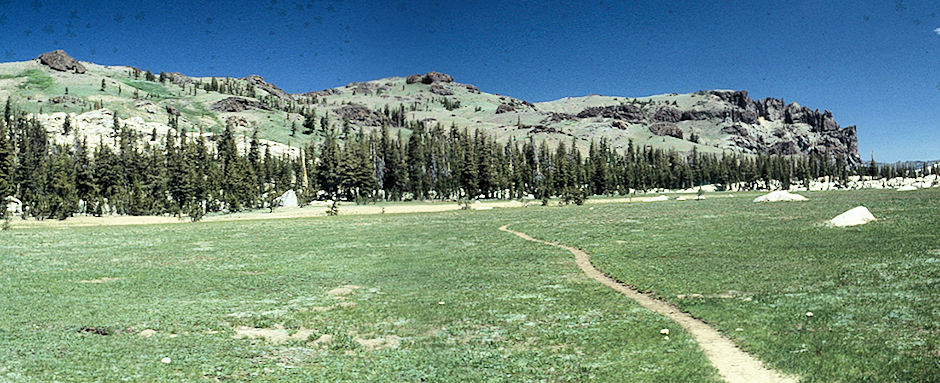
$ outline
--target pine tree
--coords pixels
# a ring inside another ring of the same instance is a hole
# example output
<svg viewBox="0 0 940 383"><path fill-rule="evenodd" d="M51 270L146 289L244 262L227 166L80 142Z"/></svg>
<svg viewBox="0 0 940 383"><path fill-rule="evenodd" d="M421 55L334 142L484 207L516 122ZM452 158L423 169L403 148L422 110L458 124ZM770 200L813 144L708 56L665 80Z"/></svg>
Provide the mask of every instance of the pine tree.
<svg viewBox="0 0 940 383"><path fill-rule="evenodd" d="M316 182L320 189L326 193L328 198L335 199L339 190L340 182L340 149L332 129L327 129L324 141L321 143L319 153L319 162L316 163L315 170L315 174Z"/></svg>
<svg viewBox="0 0 940 383"><path fill-rule="evenodd" d="M62 134L64 135L68 135L71 129L71 121L70 116L66 113L65 119L62 126Z"/></svg>
<svg viewBox="0 0 940 383"><path fill-rule="evenodd" d="M5 120L0 120L0 203L4 203L0 208L0 218L6 214L5 197L13 195L15 189L13 176L14 172L15 159L12 144L10 138L10 131Z"/></svg>

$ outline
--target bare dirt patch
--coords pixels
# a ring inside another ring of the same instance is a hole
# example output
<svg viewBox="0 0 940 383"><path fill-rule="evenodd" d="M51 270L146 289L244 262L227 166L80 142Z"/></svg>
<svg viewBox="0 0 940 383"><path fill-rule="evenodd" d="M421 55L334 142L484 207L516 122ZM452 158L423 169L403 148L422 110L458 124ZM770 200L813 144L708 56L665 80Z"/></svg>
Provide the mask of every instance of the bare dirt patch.
<svg viewBox="0 0 940 383"><path fill-rule="evenodd" d="M712 364L726 381L735 383L766 382L779 382L796 383L798 379L783 375L763 365L760 361L738 348L733 342L705 323L682 311L676 306L654 298L615 280L594 267L588 254L582 250L561 244L540 240L523 233L508 229L508 225L503 225L499 230L513 234L525 240L565 249L574 255L576 263L582 271L593 279L632 299L647 309L666 316L678 324L691 334Z"/></svg>
<svg viewBox="0 0 940 383"><path fill-rule="evenodd" d="M240 339L244 338L255 339L262 339L276 344L283 343L287 341L303 341L315 333L316 331L312 329L307 329L302 327L292 333L288 330L277 324L274 328L259 328L244 326L238 326L234 328L235 333L232 338Z"/></svg>
<svg viewBox="0 0 940 383"><path fill-rule="evenodd" d="M371 338L363 338L356 336L353 340L361 346L365 351L376 351L386 349L394 349L399 347L401 339L399 336L393 335L387 335L383 337Z"/></svg>
<svg viewBox="0 0 940 383"><path fill-rule="evenodd" d="M77 282L80 283L85 283L98 284L111 282L116 281L121 279L123 278L115 277L104 277L102 278L90 280L81 280Z"/></svg>
<svg viewBox="0 0 940 383"><path fill-rule="evenodd" d="M344 285L344 286L333 289L327 292L328 295L339 298L344 297L351 294L356 290L361 288L360 286L352 285Z"/></svg>

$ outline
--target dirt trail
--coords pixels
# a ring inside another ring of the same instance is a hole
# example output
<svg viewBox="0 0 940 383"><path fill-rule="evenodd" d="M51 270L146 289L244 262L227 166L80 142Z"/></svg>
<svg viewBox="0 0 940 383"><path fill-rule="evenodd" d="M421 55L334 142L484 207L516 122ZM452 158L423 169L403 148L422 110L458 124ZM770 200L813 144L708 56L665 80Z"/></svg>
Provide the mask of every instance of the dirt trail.
<svg viewBox="0 0 940 383"><path fill-rule="evenodd" d="M594 267L590 261L590 256L582 250L556 243L540 240L523 233L508 229L508 225L503 225L499 230L513 234L525 240L562 248L574 254L576 263L589 277L632 299L645 308L668 317L690 333L703 350L709 360L718 370L725 381L734 383L741 382L797 382L797 379L783 375L766 367L758 360L741 350L730 340L722 336L719 332L700 320L693 318L690 314L683 312L677 307L666 302L655 299L609 277Z"/></svg>

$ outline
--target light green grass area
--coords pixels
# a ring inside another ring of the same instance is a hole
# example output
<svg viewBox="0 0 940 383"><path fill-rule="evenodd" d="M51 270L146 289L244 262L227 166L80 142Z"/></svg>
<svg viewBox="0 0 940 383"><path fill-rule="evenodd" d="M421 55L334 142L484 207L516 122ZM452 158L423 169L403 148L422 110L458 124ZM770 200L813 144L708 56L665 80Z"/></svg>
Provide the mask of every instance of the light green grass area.
<svg viewBox="0 0 940 383"><path fill-rule="evenodd" d="M940 189L900 193L893 191L808 192L809 202L753 204L754 193L711 194L703 201L595 204L419 214L356 216L138 226L15 229L0 235L0 380L51 381L173 380L338 381L719 381L717 374L687 333L665 318L655 315L582 274L567 251L528 242L496 229L504 224L538 238L584 248L598 268L616 278L671 302L719 330L769 366L809 382L860 381L938 381L940 344L940 235ZM235 326L314 330L306 339L281 343L233 338ZM857 205L867 206L880 220L858 228L830 228L824 221ZM369 350L355 339L397 339L398 347ZM344 299L332 298L327 291L349 284L362 286ZM328 345L313 342L326 333L334 338ZM146 328L157 332L150 338L137 335ZM659 335L660 328L670 328L670 340ZM699 293L703 298L676 298Z"/></svg>
<svg viewBox="0 0 940 383"><path fill-rule="evenodd" d="M153 97L149 98L154 101L158 101L164 99L175 98L179 98L176 94L169 91L168 89L158 82L145 81L141 80L121 79L121 82L131 87L139 90L142 92L141 96L149 95ZM130 91L129 95L133 95L133 91Z"/></svg>
<svg viewBox="0 0 940 383"><path fill-rule="evenodd" d="M19 89L28 90L35 90L40 91L45 90L55 85L55 81L47 74L41 70L31 69L23 72L17 75L8 75L3 77L6 78L27 77L27 81L25 83L18 85Z"/></svg>
<svg viewBox="0 0 940 383"><path fill-rule="evenodd" d="M810 201L786 203L752 203L754 193L706 200L564 208L550 217L534 215L514 227L532 235L585 249L596 266L615 278L673 303L725 333L739 345L777 369L802 376L808 382L861 381L883 382L892 381L923 382L940 380L940 225L940 190L934 189L905 193L893 191L859 191L804 193ZM859 204L868 207L880 220L860 227L830 228L825 221ZM677 298L677 295L702 294L705 298Z"/></svg>
<svg viewBox="0 0 940 383"><path fill-rule="evenodd" d="M414 215L346 216L307 219L59 229L27 229L3 232L0 278L0 380L75 381L247 380L258 381L718 381L716 374L689 336L663 317L654 315L584 276L565 251L530 243L496 230L503 218L516 217L522 210L470 211ZM314 329L308 339L276 344L264 341L232 338L235 326ZM401 337L397 348L368 351L354 339L391 339ZM332 298L326 292L349 283L362 287L343 300ZM332 334L334 342L322 346L309 341ZM137 335L146 328L158 331L150 338ZM671 328L670 341L659 334L660 328ZM102 283L81 283L104 278L119 278ZM355 307L336 306L341 302L355 302Z"/></svg>

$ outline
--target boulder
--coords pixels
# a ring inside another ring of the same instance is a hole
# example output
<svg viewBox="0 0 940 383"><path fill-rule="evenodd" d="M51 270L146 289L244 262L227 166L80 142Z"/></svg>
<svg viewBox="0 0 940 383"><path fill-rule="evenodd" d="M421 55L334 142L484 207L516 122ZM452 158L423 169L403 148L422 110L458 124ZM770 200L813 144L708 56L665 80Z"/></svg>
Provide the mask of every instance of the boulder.
<svg viewBox="0 0 940 383"><path fill-rule="evenodd" d="M905 185L895 189L900 192L909 191L914 191L918 189L918 188L912 185Z"/></svg>
<svg viewBox="0 0 940 383"><path fill-rule="evenodd" d="M835 227L844 227L861 225L877 220L868 209L863 206L859 206L849 210L835 217L828 222Z"/></svg>
<svg viewBox="0 0 940 383"><path fill-rule="evenodd" d="M790 193L787 191L781 190L779 191L775 191L765 195L755 198L752 202L772 202L795 201L805 201L809 199L801 195Z"/></svg>
<svg viewBox="0 0 940 383"><path fill-rule="evenodd" d="M166 105L165 108L166 112L170 115L175 116L180 116L180 112L178 108L175 107L170 105Z"/></svg>
<svg viewBox="0 0 940 383"><path fill-rule="evenodd" d="M72 71L81 74L86 72L86 68L80 63L62 50L55 50L55 51L44 53L38 57L40 63L49 67L54 70L61 71Z"/></svg>

